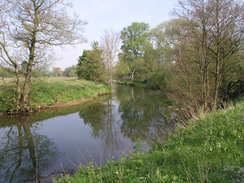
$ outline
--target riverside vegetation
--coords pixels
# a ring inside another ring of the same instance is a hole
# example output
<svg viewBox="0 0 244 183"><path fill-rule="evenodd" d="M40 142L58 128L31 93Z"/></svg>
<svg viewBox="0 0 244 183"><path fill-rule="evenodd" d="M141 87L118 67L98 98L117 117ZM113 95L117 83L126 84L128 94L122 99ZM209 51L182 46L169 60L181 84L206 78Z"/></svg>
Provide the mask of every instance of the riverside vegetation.
<svg viewBox="0 0 244 183"><path fill-rule="evenodd" d="M30 102L28 105L29 109L35 109L39 107L44 107L51 106L58 103L65 103L77 101L84 99L95 97L99 94L104 94L110 92L110 88L106 85L90 81L82 80L78 80L74 78L48 78L50 79L44 78L46 79L38 79L33 82L33 88L30 94ZM15 109L16 103L15 96L14 83L10 82L6 84L0 84L0 111L4 112L6 111Z"/></svg>
<svg viewBox="0 0 244 183"><path fill-rule="evenodd" d="M243 168L244 160L244 143L244 135L243 131L244 127L244 100L224 110L213 112L210 114L199 115L198 119L190 120L187 128L178 128L175 133L170 136L165 144L157 144L149 153L143 154L135 154L131 157L127 158L123 158L117 162L111 162L102 167L97 167L92 164L86 167L82 166L79 171L72 176L66 176L54 182L57 183L120 183L170 183L175 182L180 183L213 182L230 183L244 181L244 172Z"/></svg>
<svg viewBox="0 0 244 183"><path fill-rule="evenodd" d="M134 22L124 28L120 33L106 32L102 37L100 42L94 41L90 49L84 50L82 54L78 59L78 65L65 69L64 73L58 68L52 68L55 76L77 76L81 80L67 79L50 81L40 79L50 70L45 67L48 51L54 46L75 44L84 42L82 29L86 23L74 17L70 17L68 10L70 6L62 0L26 0L22 2L15 0L1 0L0 5L0 75L3 79L11 76L13 81L0 85L0 103L1 111L14 110L18 112L29 111L39 106L44 106L67 102L95 96L99 93L108 92L110 88L105 84L112 84L113 78L122 84L156 89L179 108L180 113L184 114L187 120L184 121L186 128L179 128L168 139L166 143L156 142L151 151L145 154L136 154L131 157L123 158L117 162L111 162L101 168L94 165L83 167L74 176L66 176L56 181L57 183L100 182L153 182L171 183L176 182L223 182L243 182L243 123L244 105L243 98L239 98L244 92L244 31L244 2L236 0L179 0L179 5L175 13L176 17L153 28L143 22ZM146 110L137 110L127 114L140 119L140 114L146 115ZM226 107L224 106L232 100L239 101L232 106ZM132 89L132 97L128 104L136 98ZM108 120L114 121L109 115ZM111 110L112 104L108 102ZM198 119L193 119L196 115ZM203 115L199 114L201 110Z"/></svg>

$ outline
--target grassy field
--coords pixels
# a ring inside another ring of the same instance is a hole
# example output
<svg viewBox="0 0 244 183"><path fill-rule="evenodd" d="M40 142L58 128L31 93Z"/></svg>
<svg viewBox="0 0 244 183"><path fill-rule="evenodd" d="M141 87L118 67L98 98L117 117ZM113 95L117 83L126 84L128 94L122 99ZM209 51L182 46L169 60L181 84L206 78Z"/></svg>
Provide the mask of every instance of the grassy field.
<svg viewBox="0 0 244 183"><path fill-rule="evenodd" d="M33 88L30 96L31 98L30 107L33 108L40 106L49 106L58 103L65 103L93 97L97 96L97 94L111 92L108 86L98 83L82 80L78 80L74 78L43 78L41 79L35 79L33 82ZM14 83L10 80L6 80L0 84L0 111L5 111L10 109L14 109L15 104L14 91Z"/></svg>
<svg viewBox="0 0 244 183"><path fill-rule="evenodd" d="M244 182L244 101L237 104L222 111L217 111L210 114L200 116L199 119L190 121L188 128L179 128L174 135L170 136L165 145L157 145L151 152L144 154L136 154L128 158L123 158L117 162L110 162L105 166L96 168L92 165L81 167L79 171L73 176L66 176L55 181L55 183L211 183L223 183Z"/></svg>

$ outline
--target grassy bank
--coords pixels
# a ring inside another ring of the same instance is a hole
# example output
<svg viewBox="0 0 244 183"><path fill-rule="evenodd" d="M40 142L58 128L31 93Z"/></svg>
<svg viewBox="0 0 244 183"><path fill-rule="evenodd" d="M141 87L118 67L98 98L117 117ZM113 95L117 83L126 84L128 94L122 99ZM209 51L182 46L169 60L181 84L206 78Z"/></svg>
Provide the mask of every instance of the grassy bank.
<svg viewBox="0 0 244 183"><path fill-rule="evenodd" d="M48 106L53 105L59 103L66 103L83 99L94 97L98 95L98 94L110 92L110 90L108 86L98 83L83 80L79 80L66 78L47 78L45 79L38 79L33 82L33 88L30 97L31 99L30 104L30 108L35 108L39 106ZM14 89L14 85L12 81L0 84L0 111L5 111L10 109L14 109L15 105Z"/></svg>
<svg viewBox="0 0 244 183"><path fill-rule="evenodd" d="M106 166L95 168L91 165L86 167L82 167L75 175L63 177L54 183L174 183L221 183L242 182L244 179L244 143L244 102L240 102L234 107L230 107L226 110L213 112L213 113L199 117L199 119L190 121L188 127L184 129L180 128L170 137L164 145L155 147L151 152L144 154L136 154L129 158L123 158L118 162L109 162Z"/></svg>

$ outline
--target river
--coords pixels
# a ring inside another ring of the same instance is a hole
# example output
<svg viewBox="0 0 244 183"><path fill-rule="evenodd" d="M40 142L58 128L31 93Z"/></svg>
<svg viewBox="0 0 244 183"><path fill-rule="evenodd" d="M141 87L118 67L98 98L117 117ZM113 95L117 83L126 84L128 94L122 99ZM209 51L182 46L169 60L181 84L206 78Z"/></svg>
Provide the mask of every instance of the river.
<svg viewBox="0 0 244 183"><path fill-rule="evenodd" d="M69 174L74 172L78 169L80 165L85 165L91 162L97 165L102 165L109 161L117 160L123 156L127 156L136 152L145 152L149 150L151 146L155 141L162 142L167 135L175 129L175 113L170 110L168 101L157 91L121 86L114 87L112 96L102 97L95 101L91 102L83 103L77 106L55 109L32 114L27 116L9 117L1 117L0 122L0 183L31 183L35 182L42 183L47 183L52 182L52 179L58 175Z"/></svg>

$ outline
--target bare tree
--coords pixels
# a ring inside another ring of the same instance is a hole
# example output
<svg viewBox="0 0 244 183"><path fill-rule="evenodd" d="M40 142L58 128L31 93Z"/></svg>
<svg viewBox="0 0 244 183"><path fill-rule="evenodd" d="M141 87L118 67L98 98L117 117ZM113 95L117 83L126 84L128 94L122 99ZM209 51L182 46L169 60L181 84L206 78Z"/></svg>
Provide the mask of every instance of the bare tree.
<svg viewBox="0 0 244 183"><path fill-rule="evenodd" d="M233 58L240 52L241 44L244 40L244 31L243 33L244 25L244 4L238 4L237 1L231 0L213 0L208 3L213 7L213 16L211 16L210 21L211 29L209 29L209 35L208 35L210 39L207 45L207 48L211 55L212 53L212 58L215 66L214 79L215 77L214 98L214 107L217 107L219 101L220 89L228 72L232 72L231 69L240 60Z"/></svg>
<svg viewBox="0 0 244 183"><path fill-rule="evenodd" d="M108 81L111 86L112 84L112 69L115 64L118 57L118 55L120 48L120 36L119 34L112 31L105 31L105 32L101 39L101 44L102 54L103 60L107 70L108 74Z"/></svg>
<svg viewBox="0 0 244 183"><path fill-rule="evenodd" d="M201 83L198 85L194 84L193 88L188 89L190 94L197 87L199 87L196 96L198 104L204 106L204 109L211 108L217 108L221 101L220 94L221 90L227 77L231 77L234 75L232 70L237 66L240 59L237 59L240 52L244 37L243 27L244 23L244 4L234 0L180 0L179 3L182 11L180 11L179 16L189 22L188 31L190 34L186 35L177 47L181 47L179 55L184 55L184 57L178 56L178 65L188 66L195 69L196 72L191 69L187 71L182 68L180 73L185 76L189 73L192 75L195 74L193 78L188 77L190 80L195 79L190 83Z"/></svg>
<svg viewBox="0 0 244 183"><path fill-rule="evenodd" d="M80 43L84 40L82 36L82 29L85 23L76 18L69 16L66 11L68 4L63 0L2 0L9 11L7 11L1 15L0 19L5 17L6 22L5 23L0 30L0 62L2 66L13 69L16 77L16 91L17 95L16 100L17 109L20 110L27 109L32 84L31 83L33 69L39 65L45 57L48 49L50 49L55 46L74 44Z"/></svg>
<svg viewBox="0 0 244 183"><path fill-rule="evenodd" d="M6 13L7 9L5 2L1 1L0 4L0 30L4 27L5 23L5 19L4 14Z"/></svg>

